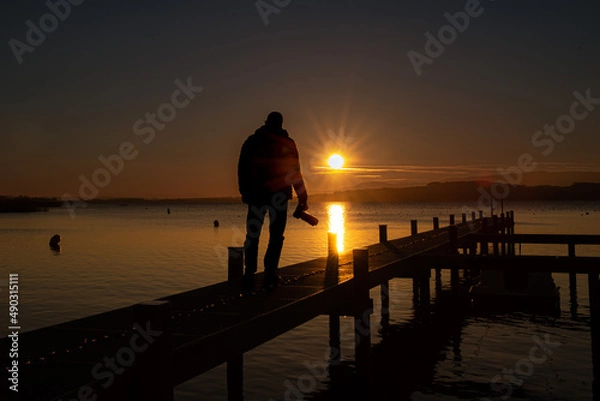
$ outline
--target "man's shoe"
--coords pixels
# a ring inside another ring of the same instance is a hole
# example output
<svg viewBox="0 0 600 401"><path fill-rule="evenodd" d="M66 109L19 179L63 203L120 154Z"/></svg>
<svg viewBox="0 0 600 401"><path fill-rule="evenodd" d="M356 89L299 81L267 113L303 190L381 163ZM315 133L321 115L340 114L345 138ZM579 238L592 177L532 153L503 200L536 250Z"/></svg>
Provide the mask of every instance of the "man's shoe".
<svg viewBox="0 0 600 401"><path fill-rule="evenodd" d="M273 288L278 287L281 283L282 282L282 278L274 272L265 272L263 284L264 289L265 288Z"/></svg>
<svg viewBox="0 0 600 401"><path fill-rule="evenodd" d="M250 273L246 272L242 277L242 281L241 285L242 289L242 292L250 292L254 290L254 284L255 286L254 279L254 273Z"/></svg>

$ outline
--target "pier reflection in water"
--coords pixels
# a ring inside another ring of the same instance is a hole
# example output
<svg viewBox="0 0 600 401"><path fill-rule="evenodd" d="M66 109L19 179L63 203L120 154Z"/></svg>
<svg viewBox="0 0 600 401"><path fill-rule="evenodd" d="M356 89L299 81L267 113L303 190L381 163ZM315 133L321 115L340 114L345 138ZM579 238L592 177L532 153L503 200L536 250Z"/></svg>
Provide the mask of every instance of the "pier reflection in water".
<svg viewBox="0 0 600 401"><path fill-rule="evenodd" d="M469 302L468 291L471 279L462 275L453 278L459 281L451 287L450 272L431 279L435 289L429 308L419 303L412 304L411 316L398 319L397 306L392 312L391 321L384 331L381 325L371 350L371 383L365 387L356 379L353 360L330 359L330 374L326 389L307 395L303 399L328 401L333 399L358 400L370 399L419 400L438 400L432 394L452 400L465 399L499 399L509 391L512 398L522 400L547 400L555 389L565 394L565 378L572 376L567 370L555 366L554 357L564 358L562 347L574 347L569 343L565 344L564 329L577 337L582 335L581 348L588 347L586 331L590 322L586 318L573 322L568 304L564 314L557 316L551 309L546 313L539 309L534 313L528 310L488 310L477 308ZM557 348L545 363L535 363L532 370L515 377L519 384L510 382L514 378L504 372L518 370L529 356L529 352L539 339L546 341ZM586 377L582 379L581 385L573 390L573 399L584 399L587 390ZM400 284L403 279L391 281L391 291L411 288L409 283ZM407 306L411 304L409 293L404 291ZM376 302L375 314L381 313ZM423 314L430 317L424 320Z"/></svg>

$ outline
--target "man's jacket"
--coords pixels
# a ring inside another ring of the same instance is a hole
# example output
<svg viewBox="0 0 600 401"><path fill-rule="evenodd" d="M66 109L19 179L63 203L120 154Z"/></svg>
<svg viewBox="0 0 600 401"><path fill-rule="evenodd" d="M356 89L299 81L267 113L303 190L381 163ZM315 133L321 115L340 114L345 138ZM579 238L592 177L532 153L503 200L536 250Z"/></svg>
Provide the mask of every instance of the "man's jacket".
<svg viewBox="0 0 600 401"><path fill-rule="evenodd" d="M272 128L265 125L255 131L243 144L238 164L238 179L239 189L243 202L249 204L265 204L271 201L274 194L280 192L284 193L287 199L292 199L292 186L298 196L300 203L306 203L307 196L300 167L298 150L295 143L284 129Z"/></svg>

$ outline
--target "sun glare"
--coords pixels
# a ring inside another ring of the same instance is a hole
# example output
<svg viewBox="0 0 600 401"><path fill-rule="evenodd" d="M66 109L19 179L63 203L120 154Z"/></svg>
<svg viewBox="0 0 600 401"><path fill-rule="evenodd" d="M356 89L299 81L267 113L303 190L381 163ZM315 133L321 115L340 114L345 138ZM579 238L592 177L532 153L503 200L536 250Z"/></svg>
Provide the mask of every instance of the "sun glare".
<svg viewBox="0 0 600 401"><path fill-rule="evenodd" d="M333 169L340 169L343 167L344 163L344 158L338 154L334 154L329 157L328 161L328 165Z"/></svg>

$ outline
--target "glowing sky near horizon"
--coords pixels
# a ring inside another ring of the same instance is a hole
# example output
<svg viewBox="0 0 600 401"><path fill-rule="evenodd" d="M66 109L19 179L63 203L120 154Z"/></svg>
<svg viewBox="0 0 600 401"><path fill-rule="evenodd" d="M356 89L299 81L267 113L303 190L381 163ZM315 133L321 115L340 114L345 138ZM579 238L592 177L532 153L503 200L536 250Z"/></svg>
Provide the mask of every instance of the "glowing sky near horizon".
<svg viewBox="0 0 600 401"><path fill-rule="evenodd" d="M8 41L26 41L27 19L36 23L49 9L44 1L9 1L4 4L1 29L5 43L0 73L2 79L0 133L0 194L13 195L79 196L82 180L96 181L97 197L205 197L237 195L236 168L241 143L262 123L271 110L283 112L284 126L297 143L309 194L334 188L352 188L370 183L384 186L418 184L436 180L475 178L517 165L520 156L528 152L538 164L537 171L600 172L600 104L576 122L574 130L550 145L533 145L535 133L571 111L575 90L600 99L600 27L596 20L600 6L594 1L494 2L481 0L481 15L470 18L468 27L417 75L406 53L412 51L426 54L426 31L437 37L440 28L450 23L446 15L464 11L467 1L415 0L402 1L294 1L269 17L267 27L252 1L167 2L154 0L141 2L89 1L73 7L63 22L18 63ZM332 175L326 160L335 152L345 158L344 168ZM202 91L183 90L188 81ZM104 168L109 176L95 173ZM159 114L170 121L156 120Z"/></svg>

